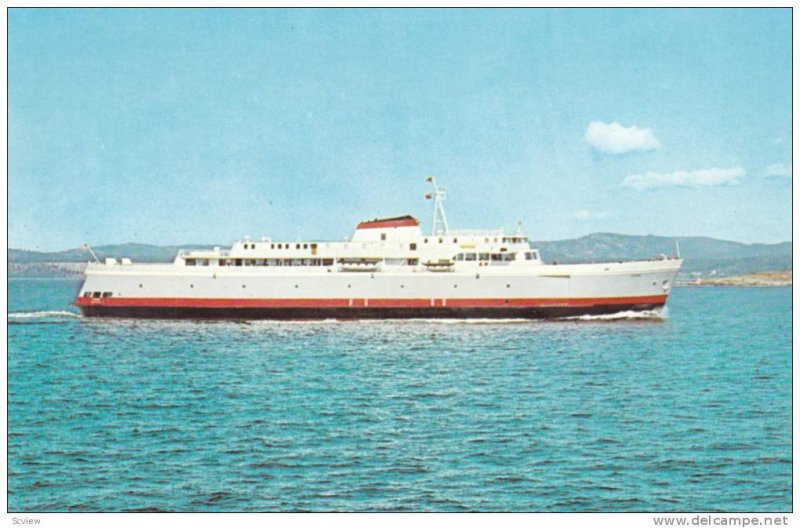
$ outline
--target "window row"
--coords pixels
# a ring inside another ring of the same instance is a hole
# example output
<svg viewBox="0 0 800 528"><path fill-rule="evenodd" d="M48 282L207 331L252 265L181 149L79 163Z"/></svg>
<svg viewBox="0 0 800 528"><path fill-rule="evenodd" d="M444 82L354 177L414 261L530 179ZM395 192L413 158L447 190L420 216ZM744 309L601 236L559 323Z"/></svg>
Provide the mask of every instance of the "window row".
<svg viewBox="0 0 800 528"><path fill-rule="evenodd" d="M515 253L458 253L455 258L456 261L480 261L503 262L515 261Z"/></svg>
<svg viewBox="0 0 800 528"><path fill-rule="evenodd" d="M444 243L445 241L443 237L438 237L438 243ZM458 243L458 239L457 237L453 237L452 239L452 243ZM424 238L422 242L426 244L429 243L429 238ZM487 237L486 242L490 241ZM495 242L497 242L497 239L495 239Z"/></svg>
<svg viewBox="0 0 800 528"><path fill-rule="evenodd" d="M85 291L83 294L84 299L85 298L107 298L112 296L112 292L89 291Z"/></svg>
<svg viewBox="0 0 800 528"><path fill-rule="evenodd" d="M309 249L316 250L319 244L315 243L297 243L293 244L289 243L270 243L270 249L292 249L292 245L296 249ZM256 249L256 245L252 243L244 243L244 249Z"/></svg>
<svg viewBox="0 0 800 528"><path fill-rule="evenodd" d="M217 259L190 258L185 260L185 266L271 266L275 267L288 266L332 266L334 263L334 259L327 258L319 259L228 259L221 258Z"/></svg>
<svg viewBox="0 0 800 528"><path fill-rule="evenodd" d="M513 236L509 237L485 237L483 242L488 243L492 242L497 243L501 242L504 243L521 243L525 242L529 239L524 236ZM445 243L445 237L434 237L438 243ZM451 240L452 243L458 243L458 238L454 236ZM425 244L429 243L429 238L424 238L423 241Z"/></svg>

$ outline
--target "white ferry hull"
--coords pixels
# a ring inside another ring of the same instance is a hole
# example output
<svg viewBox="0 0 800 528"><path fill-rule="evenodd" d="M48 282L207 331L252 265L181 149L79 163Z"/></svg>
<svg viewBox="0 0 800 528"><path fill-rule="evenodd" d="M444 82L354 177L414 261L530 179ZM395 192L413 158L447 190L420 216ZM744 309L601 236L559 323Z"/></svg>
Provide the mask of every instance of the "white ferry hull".
<svg viewBox="0 0 800 528"><path fill-rule="evenodd" d="M620 263L560 265L541 265L523 273L487 268L453 272L345 272L322 268L314 271L242 267L182 268L178 274L172 265L142 264L127 266L89 265L82 291L75 303L85 316L152 318L301 319L490 318L551 318L655 309L664 305L682 261L673 259ZM85 297L83 292L105 292L107 297Z"/></svg>

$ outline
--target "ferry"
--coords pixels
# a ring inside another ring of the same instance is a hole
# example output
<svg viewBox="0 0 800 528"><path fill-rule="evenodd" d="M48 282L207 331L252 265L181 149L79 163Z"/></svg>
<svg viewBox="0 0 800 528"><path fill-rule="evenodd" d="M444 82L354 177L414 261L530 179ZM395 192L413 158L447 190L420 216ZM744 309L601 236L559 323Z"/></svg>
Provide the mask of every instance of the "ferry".
<svg viewBox="0 0 800 528"><path fill-rule="evenodd" d="M572 264L546 263L521 230L449 230L443 203L447 193L431 177L432 191L425 196L435 204L431 231L426 235L414 216L379 218L360 222L351 237L340 242L286 241L244 238L225 249L181 250L172 263L135 263L127 258L108 258L87 264L84 282L74 304L88 317L232 319L358 319L451 318L536 319L655 310L664 306L683 260L661 255L651 260Z"/></svg>

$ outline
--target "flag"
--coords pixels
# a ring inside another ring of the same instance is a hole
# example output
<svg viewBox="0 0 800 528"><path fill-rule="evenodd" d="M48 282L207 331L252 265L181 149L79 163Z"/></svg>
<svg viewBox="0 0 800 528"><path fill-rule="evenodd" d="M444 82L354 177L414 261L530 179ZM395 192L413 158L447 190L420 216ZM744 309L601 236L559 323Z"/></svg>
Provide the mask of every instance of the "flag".
<svg viewBox="0 0 800 528"><path fill-rule="evenodd" d="M88 251L90 248L88 244L89 243L84 243L80 248L80 250L84 251Z"/></svg>
<svg viewBox="0 0 800 528"><path fill-rule="evenodd" d="M427 194L425 194L425 199L429 200L433 198L433 195L429 193Z"/></svg>
<svg viewBox="0 0 800 528"><path fill-rule="evenodd" d="M431 183L433 181L433 177L430 176L426 178L426 182Z"/></svg>

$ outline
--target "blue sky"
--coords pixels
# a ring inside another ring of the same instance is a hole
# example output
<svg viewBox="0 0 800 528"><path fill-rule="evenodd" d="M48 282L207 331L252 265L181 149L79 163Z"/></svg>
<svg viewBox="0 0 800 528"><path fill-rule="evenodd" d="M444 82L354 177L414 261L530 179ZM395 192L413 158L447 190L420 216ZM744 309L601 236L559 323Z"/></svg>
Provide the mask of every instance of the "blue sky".
<svg viewBox="0 0 800 528"><path fill-rule="evenodd" d="M290 239L342 239L361 219L411 213L429 229L432 203L424 201L426 175L433 175L448 188L447 213L452 228L514 228L519 220L533 239L571 238L599 231L633 234L704 235L747 242L777 242L791 239L791 17L790 9L740 10L240 10L10 9L9 20L9 247L48 250L111 243L226 243L245 235Z"/></svg>

